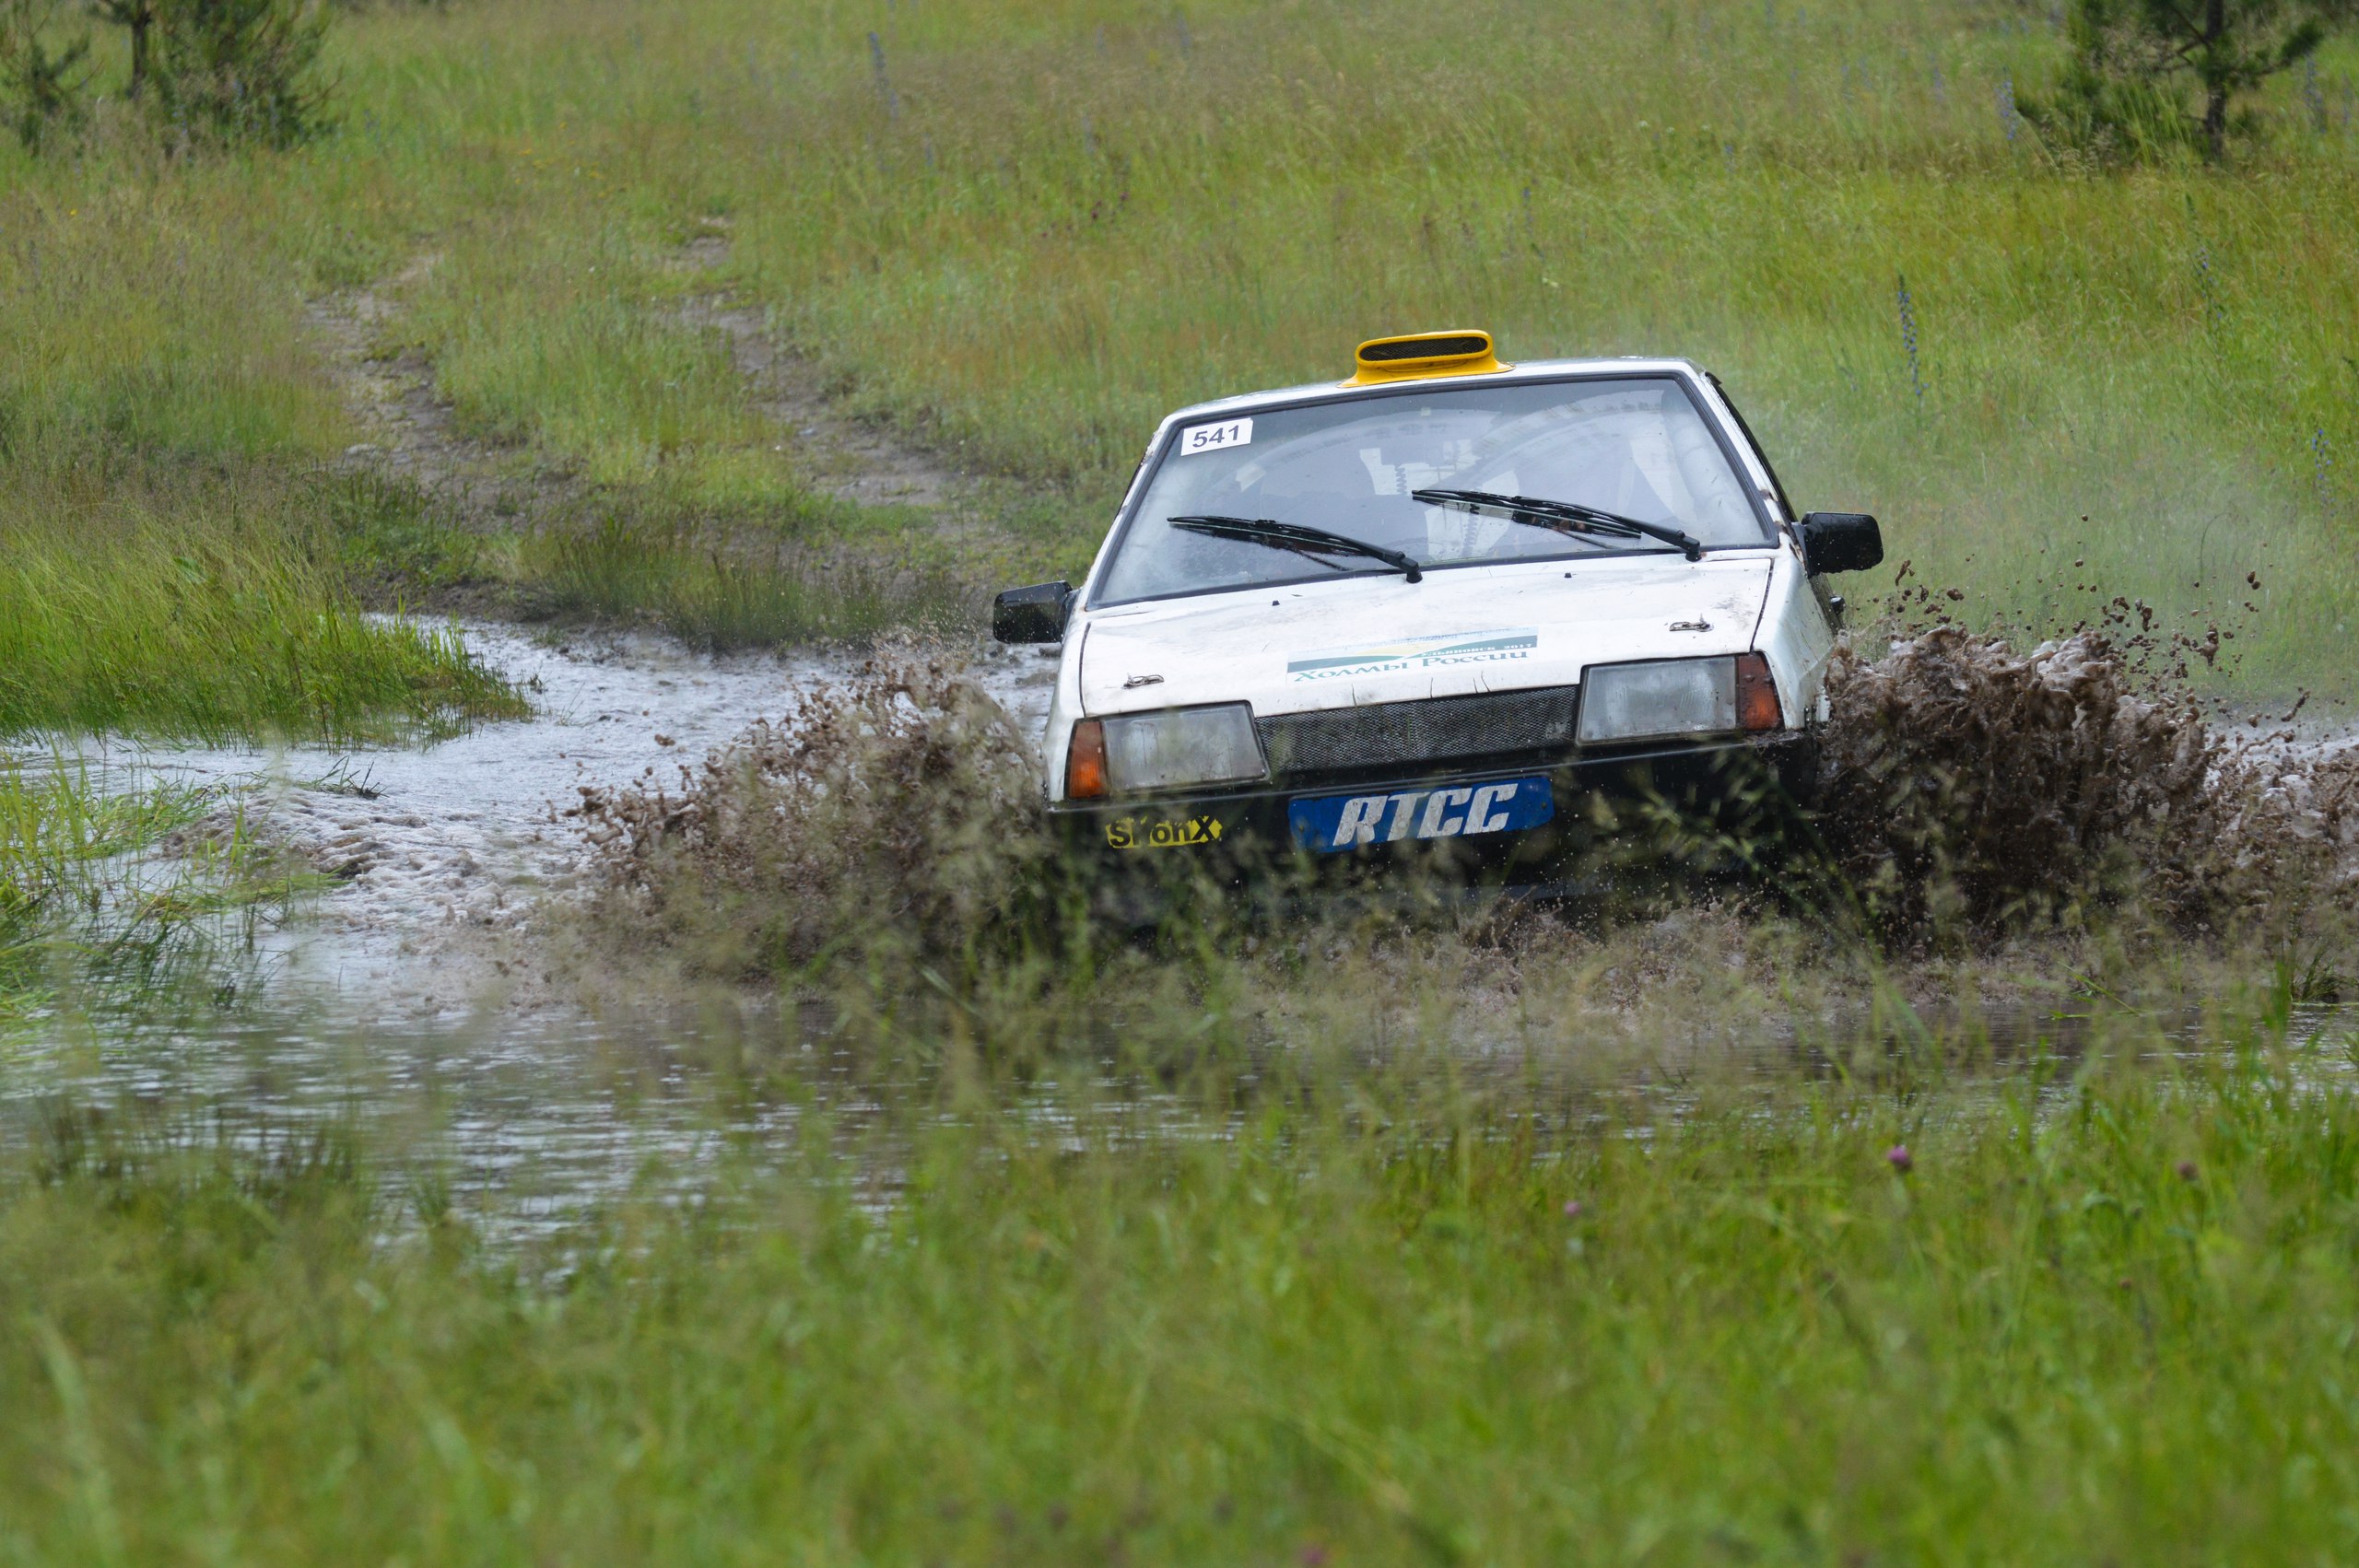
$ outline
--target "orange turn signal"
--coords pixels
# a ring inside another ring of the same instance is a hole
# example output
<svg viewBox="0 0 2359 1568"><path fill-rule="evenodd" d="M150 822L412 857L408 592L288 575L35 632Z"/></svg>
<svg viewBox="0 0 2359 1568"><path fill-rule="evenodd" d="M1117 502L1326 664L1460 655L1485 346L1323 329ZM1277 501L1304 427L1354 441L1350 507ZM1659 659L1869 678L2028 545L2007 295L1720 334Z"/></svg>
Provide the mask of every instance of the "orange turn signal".
<svg viewBox="0 0 2359 1568"><path fill-rule="evenodd" d="M1777 731L1784 727L1782 712L1766 657L1758 651L1739 655L1736 661L1736 691L1738 720L1745 731Z"/></svg>
<svg viewBox="0 0 2359 1568"><path fill-rule="evenodd" d="M1103 724L1097 719L1085 719L1075 723L1070 743L1066 778L1066 794L1069 799L1098 798L1108 794L1107 755Z"/></svg>

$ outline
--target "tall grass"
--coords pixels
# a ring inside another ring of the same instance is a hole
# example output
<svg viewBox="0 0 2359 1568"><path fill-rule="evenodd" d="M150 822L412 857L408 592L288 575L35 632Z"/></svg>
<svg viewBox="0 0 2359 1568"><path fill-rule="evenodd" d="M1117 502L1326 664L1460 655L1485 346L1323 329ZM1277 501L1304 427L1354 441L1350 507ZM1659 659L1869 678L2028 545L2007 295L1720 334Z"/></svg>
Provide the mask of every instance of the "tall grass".
<svg viewBox="0 0 2359 1568"><path fill-rule="evenodd" d="M497 0L456 13L383 8L342 28L345 127L311 149L162 170L103 146L76 162L10 162L12 251L0 255L0 290L40 298L36 257L81 256L115 273L73 296L103 329L49 394L11 393L40 422L128 429L106 399L155 357L174 365L151 438L318 451L334 440L296 406L311 374L286 349L304 294L403 275L395 335L428 350L464 422L607 485L657 484L725 509L791 509L803 488L794 434L766 425L682 298L724 286L758 303L853 396L973 464L1069 493L1060 529L995 552L1010 570L1077 567L1155 417L1181 400L1340 373L1355 339L1379 330L1476 319L1514 355L1688 352L1724 374L1806 505L1858 505L1884 514L1895 556L1967 592L1967 612L2056 630L2078 621L2093 587L2194 618L2260 604L2228 679L2359 699L2339 651L2359 599L2353 492L2318 454L2354 452L2353 132L2340 114L2359 61L2347 42L2323 56L2316 92L2280 81L2233 168L2076 169L1999 108L2001 85L2044 81L2061 44L2034 12L1965 4L1546 8L1529 0L1481 0L1443 29L1402 0L1342 8L945 1L878 18L705 0L652 14L627 0ZM40 357L0 345L0 386L30 386ZM809 514L796 536L817 543L858 521ZM1909 280L1915 359L1894 306L1894 276ZM711 271L683 248L699 236L730 247Z"/></svg>
<svg viewBox="0 0 2359 1568"><path fill-rule="evenodd" d="M9 170L0 180L0 312L9 324L0 340L0 460L10 463L111 447L150 453L241 458L330 451L346 427L332 387L302 342L302 281L283 267L257 263L265 235L256 214L182 183L136 152L123 148L60 185L50 169Z"/></svg>
<svg viewBox="0 0 2359 1568"><path fill-rule="evenodd" d="M894 563L874 548L816 548L772 526L734 524L697 509L684 510L657 505L608 512L596 520L540 528L520 539L508 556L504 573L524 606L558 616L625 622L645 619L698 646L730 649L867 636L885 626L945 626L968 618L969 609L946 568L921 558Z"/></svg>
<svg viewBox="0 0 2359 1568"><path fill-rule="evenodd" d="M1320 1054L1247 1064L1233 1020L1167 1019L1206 1064L1159 1103L1109 1104L1074 1081L1024 1092L968 1055L928 1092L863 1084L914 1113L880 1131L810 1108L801 1143L528 1243L490 1246L437 1175L371 1156L349 1137L222 1129L158 1112L58 1116L34 1160L0 1178L0 1308L24 1330L0 1339L0 1501L19 1562L156 1561L208 1551L247 1562L1472 1562L2337 1561L2351 1554L2359 1433L2347 1400L2359 1106L2332 1053L2288 1045L2283 1008L2259 997L2211 1040L2217 1056L2161 1072L2048 1059L1997 1089L1918 1060L1851 1083L1595 1100L1531 1071L1482 1074L1421 1043L1335 1037Z"/></svg>
<svg viewBox="0 0 2359 1568"><path fill-rule="evenodd" d="M443 722L522 711L521 704L442 633L367 621L327 548L319 516L331 497L295 475L349 433L334 388L303 339L299 279L259 261L252 216L203 199L131 150L118 150L102 177L68 194L15 179L0 183L0 230L9 235L0 284L0 733L123 727L172 735L378 735L402 721Z"/></svg>
<svg viewBox="0 0 2359 1568"><path fill-rule="evenodd" d="M447 725L523 713L522 699L471 660L453 633L410 622L370 619L345 589L325 521L302 509L330 506L327 489L242 481L189 469L112 471L96 465L45 473L27 463L17 470L18 487L0 500L0 527L10 547L0 562L0 732L128 730L200 739L263 733L341 739L386 737L401 725Z"/></svg>
<svg viewBox="0 0 2359 1568"><path fill-rule="evenodd" d="M0 754L0 1024L10 1024L67 998L83 1008L168 994L179 980L207 974L215 916L292 894L298 886L237 830L163 854L167 837L192 826L222 802L217 790L101 776L76 760L55 758L24 761Z"/></svg>
<svg viewBox="0 0 2359 1568"><path fill-rule="evenodd" d="M688 286L676 236L635 234L606 220L591 202L561 201L524 216L522 232L477 218L463 219L441 259L417 288L416 315L405 329L433 348L440 384L471 430L496 439L534 442L571 461L593 483L657 482L695 486L701 497L757 503L794 497L790 466L743 387L725 337L664 309L651 292L675 298ZM535 302L528 315L514 309L525 298Z"/></svg>
<svg viewBox="0 0 2359 1568"><path fill-rule="evenodd" d="M1414 6L1168 11L1150 6L927 7L868 29L816 13L791 23L721 3L673 13L655 29L631 6L492 8L442 29L411 21L355 44L402 91L412 138L479 152L435 298L469 300L468 360L541 353L534 301L581 287L593 235L628 287L674 287L616 238L628 234L650 254L709 227L733 237L727 281L771 298L781 320L865 397L986 463L1110 500L1154 418L1174 403L1250 386L1335 376L1356 336L1397 326L1479 318L1520 355L1684 351L1718 366L1753 412L1803 504L1860 504L1888 515L1895 554L1968 591L1973 610L2060 628L2077 620L2090 584L2193 616L2236 608L2258 569L2267 613L2241 650L2247 684L2323 683L2350 697L2336 649L2354 608L2351 498L2314 482L2313 439L2354 449L2351 219L2353 139L2288 111L2233 175L2188 167L2107 176L2060 166L1991 108L1996 85L2045 71L2056 41L2009 14L1961 9L1930 29L1919 15L1869 2L1791 11L1556 12L1504 0L1464 10L1440 33ZM568 282L466 260L531 214L580 234ZM1910 277L1921 398L1885 280ZM1075 565L1093 540L1079 529L1057 548Z"/></svg>
<svg viewBox="0 0 2359 1568"><path fill-rule="evenodd" d="M260 260L252 216L206 201L131 151L118 150L86 189L65 194L27 181L0 181L0 225L9 236L0 279L0 733L116 728L203 739L261 733L348 738L381 737L404 723L444 723L522 712L522 703L440 631L370 621L349 591L324 521L340 498L304 473L350 433L334 391L302 333L300 280Z"/></svg>

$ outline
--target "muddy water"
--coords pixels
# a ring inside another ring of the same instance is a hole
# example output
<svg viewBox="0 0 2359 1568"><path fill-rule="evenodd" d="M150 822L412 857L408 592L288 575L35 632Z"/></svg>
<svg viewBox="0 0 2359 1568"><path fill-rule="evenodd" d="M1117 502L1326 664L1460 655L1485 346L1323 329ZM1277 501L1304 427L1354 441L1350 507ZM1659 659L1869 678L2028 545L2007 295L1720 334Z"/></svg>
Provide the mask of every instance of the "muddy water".
<svg viewBox="0 0 2359 1568"><path fill-rule="evenodd" d="M533 960L537 926L585 884L581 838L562 814L584 789L675 776L760 720L791 722L799 692L843 681L861 662L856 654L707 656L651 635L550 640L516 627L477 624L462 628L471 650L530 696L534 716L411 748L200 748L93 741L80 754L96 777L123 783L180 780L224 791L205 830L241 829L334 879L282 919L252 930L254 1000L198 1023L57 1026L12 1043L0 1060L0 1096L16 1109L0 1141L29 1134L35 1108L59 1098L210 1110L283 1125L358 1113L398 1141L422 1133L461 1188L500 1191L506 1213L562 1211L657 1169L687 1180L713 1147L715 1118L687 1057L701 1045L801 1049L795 1021L757 1001L732 1016L601 1018L549 985ZM1037 651L978 646L968 654L972 676L1032 735L1043 725L1056 665ZM730 1115L734 1134L761 1138L776 1112L739 1106Z"/></svg>
<svg viewBox="0 0 2359 1568"><path fill-rule="evenodd" d="M219 831L241 817L244 829L340 883L262 939L275 994L346 1022L448 1019L545 1000L519 979L521 944L495 939L527 936L549 900L578 892L584 865L580 837L562 814L585 790L652 776L668 781L759 720L791 721L798 692L839 684L861 662L858 654L705 656L652 635L551 642L516 628L479 624L463 628L471 651L529 695L535 715L411 749L196 749L109 743L93 757L119 774L225 788L234 792L209 825ZM1043 726L1056 664L1035 651L979 645L970 653L972 675L1033 735Z"/></svg>

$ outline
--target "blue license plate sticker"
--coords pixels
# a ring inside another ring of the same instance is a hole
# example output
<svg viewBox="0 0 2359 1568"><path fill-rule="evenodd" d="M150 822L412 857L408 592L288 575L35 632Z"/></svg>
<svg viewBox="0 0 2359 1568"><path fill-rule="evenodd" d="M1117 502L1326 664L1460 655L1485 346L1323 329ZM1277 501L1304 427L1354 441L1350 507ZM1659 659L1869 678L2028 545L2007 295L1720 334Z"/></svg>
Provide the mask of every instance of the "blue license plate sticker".
<svg viewBox="0 0 2359 1568"><path fill-rule="evenodd" d="M1440 785L1419 789L1295 800L1289 806L1290 827L1298 847L1322 853L1332 853L1378 843L1469 837L1525 831L1554 819L1554 790L1546 778L1528 778L1470 785Z"/></svg>

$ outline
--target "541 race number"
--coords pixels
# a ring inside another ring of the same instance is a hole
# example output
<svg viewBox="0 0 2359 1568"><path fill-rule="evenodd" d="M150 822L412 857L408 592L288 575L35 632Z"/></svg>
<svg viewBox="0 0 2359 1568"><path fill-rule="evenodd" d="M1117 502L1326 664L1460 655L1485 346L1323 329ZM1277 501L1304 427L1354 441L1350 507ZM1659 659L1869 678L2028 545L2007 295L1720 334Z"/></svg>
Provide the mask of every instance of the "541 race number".
<svg viewBox="0 0 2359 1568"><path fill-rule="evenodd" d="M1181 432L1180 452L1184 455L1227 450L1251 444L1253 419L1246 417L1217 424L1194 427Z"/></svg>

